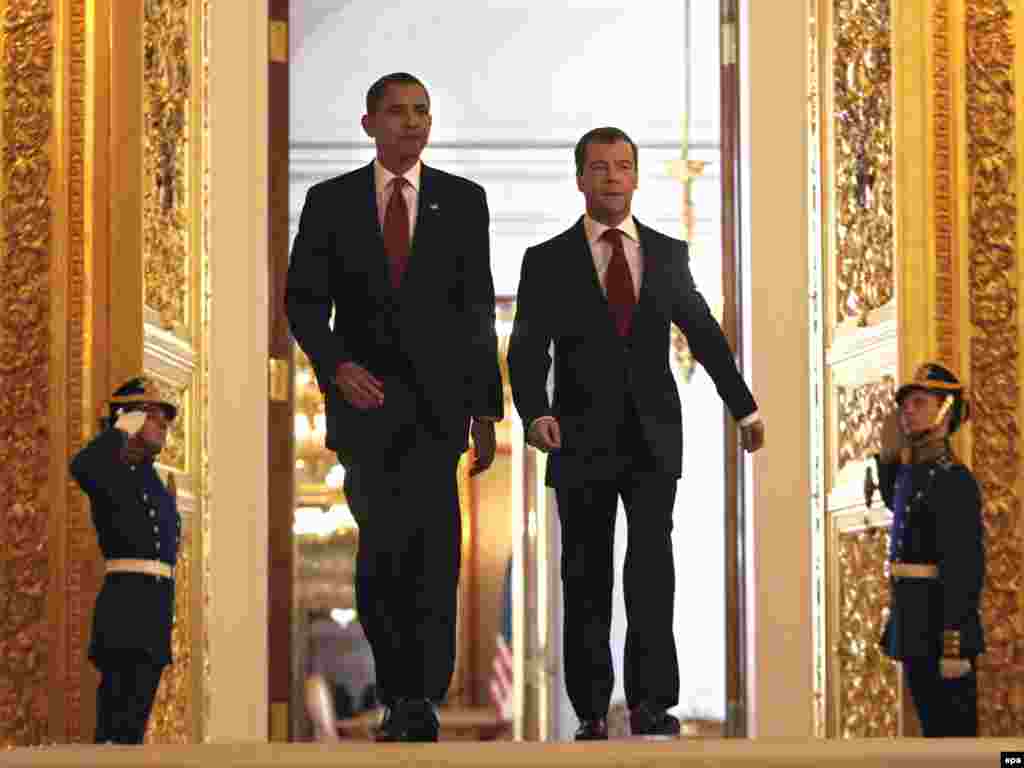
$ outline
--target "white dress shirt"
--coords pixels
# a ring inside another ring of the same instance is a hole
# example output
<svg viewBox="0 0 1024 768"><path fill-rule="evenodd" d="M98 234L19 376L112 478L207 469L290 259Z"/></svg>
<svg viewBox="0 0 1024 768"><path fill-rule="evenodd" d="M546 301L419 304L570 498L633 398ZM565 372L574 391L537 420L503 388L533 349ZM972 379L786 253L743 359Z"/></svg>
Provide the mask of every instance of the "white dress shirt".
<svg viewBox="0 0 1024 768"><path fill-rule="evenodd" d="M612 244L603 238L604 233L611 228L585 215L584 220L585 231L602 292L607 295L606 276L613 250ZM615 228L623 233L622 244L634 287L635 299L639 299L640 290L643 274L643 257L636 226L634 218L630 215Z"/></svg>
<svg viewBox="0 0 1024 768"><path fill-rule="evenodd" d="M382 232L387 208L394 190L393 180L398 177L382 165L379 160L374 159L375 189L378 218L378 223ZM403 194L407 204L409 215L409 235L411 244L415 229L422 163L418 160L415 165L402 175L407 183L403 187Z"/></svg>

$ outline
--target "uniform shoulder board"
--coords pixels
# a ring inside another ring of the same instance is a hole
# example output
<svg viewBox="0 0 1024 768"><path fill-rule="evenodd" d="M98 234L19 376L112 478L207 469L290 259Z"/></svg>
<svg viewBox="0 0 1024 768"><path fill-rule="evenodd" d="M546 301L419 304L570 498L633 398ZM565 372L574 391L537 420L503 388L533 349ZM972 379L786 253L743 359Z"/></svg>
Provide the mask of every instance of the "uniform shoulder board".
<svg viewBox="0 0 1024 768"><path fill-rule="evenodd" d="M950 453L947 453L937 459L936 464L940 468L947 471L962 465L959 461L956 456Z"/></svg>
<svg viewBox="0 0 1024 768"><path fill-rule="evenodd" d="M177 499L177 490L175 476L173 472L168 472L167 489L171 496L175 499Z"/></svg>

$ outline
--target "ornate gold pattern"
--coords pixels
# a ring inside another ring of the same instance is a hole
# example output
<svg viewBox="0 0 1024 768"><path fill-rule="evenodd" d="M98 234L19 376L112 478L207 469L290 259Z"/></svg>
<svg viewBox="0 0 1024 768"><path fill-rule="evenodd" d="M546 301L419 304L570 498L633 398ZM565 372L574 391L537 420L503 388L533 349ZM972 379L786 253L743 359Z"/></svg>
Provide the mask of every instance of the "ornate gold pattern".
<svg viewBox="0 0 1024 768"><path fill-rule="evenodd" d="M145 116L143 233L144 237L144 296L146 305L157 311L165 328L170 329L177 325L189 326L190 239L188 138L192 77L191 54L191 0L144 0L144 112Z"/></svg>
<svg viewBox="0 0 1024 768"><path fill-rule="evenodd" d="M49 335L52 202L50 195L51 159L49 155L54 120L53 13L49 0L8 0L2 20L3 96L1 173L3 194L0 261L3 288L0 292L0 547L0 746L41 744L49 733L48 687L52 648L46 605L50 563L49 527L49 466L52 437L48 417L51 341Z"/></svg>
<svg viewBox="0 0 1024 768"><path fill-rule="evenodd" d="M67 320L65 398L67 405L66 460L82 447L84 434L85 318L85 203L86 25L86 0L75 0L68 4L67 31L68 46L66 52L68 64L66 124L62 128L69 149L67 171L67 248L66 301ZM83 742L82 715L82 671L84 666L93 591L91 582L87 585L83 578L90 570L96 548L76 545L84 535L87 540L93 536L84 496L68 473L66 477L68 491L65 497L65 527L69 541L65 563L64 623L58 626L66 638L67 677L64 693L66 723L64 737L71 742Z"/></svg>
<svg viewBox="0 0 1024 768"><path fill-rule="evenodd" d="M954 311L955 278L954 261L954 223L956 219L953 185L953 99L951 73L950 26L948 0L933 0L932 30L933 48L933 65L932 80L934 148L934 237L936 280L935 314L937 350L936 357L940 362L953 370L957 369Z"/></svg>
<svg viewBox="0 0 1024 768"><path fill-rule="evenodd" d="M888 551L888 531L880 527L866 530L840 533L838 544L839 629L835 649L839 701L837 735L843 738L876 737L894 737L898 735L899 688L900 684L897 665L882 654L878 643L888 612L889 594L884 568Z"/></svg>
<svg viewBox="0 0 1024 768"><path fill-rule="evenodd" d="M1015 50L1013 7L1007 0L966 0L966 108L967 154L970 190L968 230L970 239L968 288L971 329L970 361L974 411L972 466L982 488L989 564L982 604L982 618L988 637L989 652L982 656L979 672L979 736L1006 736L1024 732L1024 614L1019 598L1021 564L1024 560L1019 518L1020 500L1015 489L1021 461L1017 446L1020 430L1017 410L1019 358L1017 290L1017 175L1014 60ZM996 531L1009 531L1011 535L993 536Z"/></svg>
<svg viewBox="0 0 1024 768"><path fill-rule="evenodd" d="M894 376L886 375L881 380L850 388L839 386L836 390L838 425L838 467L841 471L848 462L864 460L880 450L883 421L893 407L895 384Z"/></svg>
<svg viewBox="0 0 1024 768"><path fill-rule="evenodd" d="M183 522L181 543L175 574L175 618L171 640L173 663L164 670L147 730L146 743L175 744L187 744L193 741L191 737L192 727L191 700L193 666L192 661L192 630L193 624L191 602L192 586L191 521Z"/></svg>
<svg viewBox="0 0 1024 768"><path fill-rule="evenodd" d="M176 406L178 410L178 415L168 428L165 446L159 458L161 464L181 473L190 471L187 452L189 432L188 427L191 399L187 388L178 386L153 377L153 380L160 397Z"/></svg>
<svg viewBox="0 0 1024 768"><path fill-rule="evenodd" d="M199 717L193 717L194 742L204 742L208 740L212 690L212 672L210 662L209 618L213 595L209 553L211 527L209 497L209 430L207 425L209 384L211 369L209 358L210 308L211 291L209 261L210 166L209 147L209 0L201 0L200 79L201 99L198 108L201 122L200 157L201 171L199 175L201 182L199 220L200 299L199 303L201 344L199 349L201 406L199 421L203 426L197 441L200 447L198 474L200 534L201 539L197 551L201 574L199 578L200 614L194 618L201 637L194 646L201 651L201 669L192 689L200 703Z"/></svg>
<svg viewBox="0 0 1024 768"><path fill-rule="evenodd" d="M865 324L869 312L888 303L894 294L893 261L893 228L892 95L890 20L888 0L835 0L833 69L835 150L836 323L853 317Z"/></svg>

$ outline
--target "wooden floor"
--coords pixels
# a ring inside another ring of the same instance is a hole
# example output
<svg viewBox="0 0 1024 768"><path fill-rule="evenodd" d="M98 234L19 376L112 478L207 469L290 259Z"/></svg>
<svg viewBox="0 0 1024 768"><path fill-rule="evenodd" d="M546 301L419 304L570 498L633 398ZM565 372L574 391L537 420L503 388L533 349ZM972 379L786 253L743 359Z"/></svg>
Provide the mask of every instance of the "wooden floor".
<svg viewBox="0 0 1024 768"><path fill-rule="evenodd" d="M549 744L502 742L413 745L354 743L330 746L315 744L256 744L153 747L61 746L0 750L0 765L4 768L80 768L86 766L101 768L133 768L152 765L164 768L327 768L378 768L391 766L409 768L576 768L587 766L614 768L755 768L858 768L871 767L908 768L998 768L1002 750L1024 749L1024 739L1010 740L888 740L779 742L762 740L656 741L627 739L600 744Z"/></svg>

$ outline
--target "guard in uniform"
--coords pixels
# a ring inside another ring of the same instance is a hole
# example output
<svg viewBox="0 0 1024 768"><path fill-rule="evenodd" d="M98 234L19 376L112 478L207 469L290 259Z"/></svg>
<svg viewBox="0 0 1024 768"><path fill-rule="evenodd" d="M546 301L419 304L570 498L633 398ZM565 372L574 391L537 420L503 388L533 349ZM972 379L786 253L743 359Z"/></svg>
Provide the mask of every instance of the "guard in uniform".
<svg viewBox="0 0 1024 768"><path fill-rule="evenodd" d="M101 420L101 432L73 458L69 469L90 500L92 518L106 566L106 575L95 605L89 657L102 676L97 694L96 743L141 744L163 669L171 660L171 633L174 611L174 571L180 539L181 526L172 476L165 487L152 462L164 446L168 424L176 417L176 406L160 399L150 378L134 378L115 391L109 403L109 417Z"/></svg>
<svg viewBox="0 0 1024 768"><path fill-rule="evenodd" d="M890 544L891 601L889 618L880 642L886 655L901 662L925 737L977 736L976 679L975 658L986 649L978 607L984 579L985 565L980 489L974 477L951 451L950 436L970 415L964 389L950 370L931 362L917 369L913 379L899 388L896 394L897 409L885 424L882 451L878 456L879 486L886 504L894 513Z"/></svg>

